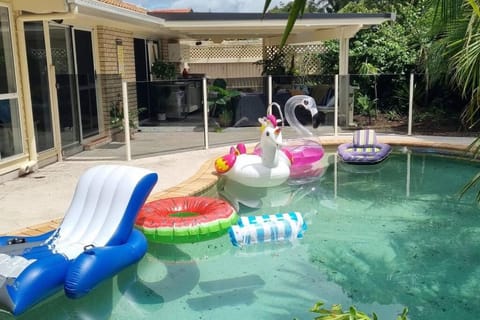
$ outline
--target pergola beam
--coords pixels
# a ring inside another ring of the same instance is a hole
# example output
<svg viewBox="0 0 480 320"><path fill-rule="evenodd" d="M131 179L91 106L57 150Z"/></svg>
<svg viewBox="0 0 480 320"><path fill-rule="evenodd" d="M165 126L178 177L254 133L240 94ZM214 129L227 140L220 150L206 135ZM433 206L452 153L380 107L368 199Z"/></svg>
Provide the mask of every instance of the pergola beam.
<svg viewBox="0 0 480 320"><path fill-rule="evenodd" d="M341 26L333 28L323 29L312 31L300 33L295 33L290 35L287 41L287 44L292 44L301 43L322 41L329 40L347 38L352 38L357 32L363 28L363 25L355 25L353 26ZM264 40L265 45L279 45L281 41L282 36L275 36L273 37L265 37Z"/></svg>

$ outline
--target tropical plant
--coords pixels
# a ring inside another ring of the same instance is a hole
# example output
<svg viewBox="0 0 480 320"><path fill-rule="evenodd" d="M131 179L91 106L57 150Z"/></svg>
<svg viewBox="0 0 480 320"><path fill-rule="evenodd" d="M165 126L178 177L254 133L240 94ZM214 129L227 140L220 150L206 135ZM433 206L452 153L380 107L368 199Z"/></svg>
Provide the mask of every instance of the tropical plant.
<svg viewBox="0 0 480 320"><path fill-rule="evenodd" d="M388 110L385 114L386 119L389 121L398 121L402 120L402 116L395 110Z"/></svg>
<svg viewBox="0 0 480 320"><path fill-rule="evenodd" d="M369 76L373 76L373 83L374 97L373 101L374 107L374 113L375 117L377 116L378 112L378 83L377 85L378 79L378 75L379 71L378 68L371 64L366 61L361 64L361 65L359 69L360 74L362 75Z"/></svg>
<svg viewBox="0 0 480 320"><path fill-rule="evenodd" d="M233 118L233 108L232 99L240 95L240 91L228 89L220 86L213 85L209 87L209 97L208 104L210 112L214 116L218 114L220 125L225 126L229 126Z"/></svg>
<svg viewBox="0 0 480 320"><path fill-rule="evenodd" d="M413 45L428 32L427 19L422 16L427 10L421 7L417 8L413 4L403 0L404 5L395 4L398 15L402 17L397 19L394 23L386 23L360 31L350 40L349 61L349 73L353 75L374 75L370 77L362 77L353 76L351 80L358 80L355 85L359 86L362 92L367 93L378 103L377 108L382 112L394 108L400 111L403 105L393 93L399 93L398 88L408 81L408 74L416 69L415 65L419 58L418 46ZM329 74L338 74L339 41L331 40L324 43L325 50L318 55L319 63L322 73ZM384 12L388 9L388 5L379 3L375 4L365 1L355 1L341 9L341 13L373 13ZM405 97L408 102L408 90ZM425 1L420 0L415 3Z"/></svg>
<svg viewBox="0 0 480 320"><path fill-rule="evenodd" d="M160 59L158 59L152 64L151 69L152 73L159 79L164 80L171 80L175 79L177 74L176 70L176 66L175 63L169 62L164 61Z"/></svg>
<svg viewBox="0 0 480 320"><path fill-rule="evenodd" d="M463 197L470 189L474 188L478 188L477 189L475 201L480 204L480 188L476 187L480 184L480 172L479 172L469 181L467 182L459 192L459 198ZM467 149L467 153L471 153L472 154L474 158L478 158L480 155L480 137L478 137L469 145Z"/></svg>
<svg viewBox="0 0 480 320"><path fill-rule="evenodd" d="M283 52L277 52L272 58L260 60L256 62L255 63L255 64L260 65L262 65L263 70L262 71L262 75L291 75L284 63L285 58Z"/></svg>
<svg viewBox="0 0 480 320"><path fill-rule="evenodd" d="M463 116L463 120L471 127L475 126L480 120L480 8L478 1L472 0L455 1L451 0L433 0L435 11L435 19L432 31L439 35L439 39L436 44L446 49L444 53L448 59L448 71L451 76L451 81L461 90L463 97L470 99Z"/></svg>
<svg viewBox="0 0 480 320"><path fill-rule="evenodd" d="M367 94L361 94L357 96L356 102L357 102L355 106L359 109L360 114L368 117L368 121L370 125L371 123L372 118L375 114L374 101L371 100Z"/></svg>
<svg viewBox="0 0 480 320"><path fill-rule="evenodd" d="M112 129L117 129L123 132L124 128L124 112L122 107L120 101L112 102L110 110L110 124ZM135 111L129 111L129 123L130 129L137 129L137 125L138 115L146 110L146 108L139 108Z"/></svg>
<svg viewBox="0 0 480 320"><path fill-rule="evenodd" d="M377 314L373 313L372 317L368 316L366 313L359 311L353 306L350 307L348 311L342 310L342 306L338 304L333 305L330 310L325 308L324 307L324 303L319 301L309 310L314 313L321 314L313 319L318 320L378 320ZM397 317L397 320L407 320L408 310L407 308L404 308L402 313Z"/></svg>
<svg viewBox="0 0 480 320"><path fill-rule="evenodd" d="M471 128L480 123L480 6L477 0L464 0L460 1L448 0L432 0L435 11L435 17L432 31L438 36L438 40L434 43L437 47L445 48L444 54L448 59L448 67L447 71L451 76L451 82L459 88L463 96L469 100L461 119ZM477 187L480 182L480 174L476 174L464 187L460 192L460 197L472 188ZM467 148L476 158L479 154L480 136ZM480 203L480 192L478 190L476 200Z"/></svg>

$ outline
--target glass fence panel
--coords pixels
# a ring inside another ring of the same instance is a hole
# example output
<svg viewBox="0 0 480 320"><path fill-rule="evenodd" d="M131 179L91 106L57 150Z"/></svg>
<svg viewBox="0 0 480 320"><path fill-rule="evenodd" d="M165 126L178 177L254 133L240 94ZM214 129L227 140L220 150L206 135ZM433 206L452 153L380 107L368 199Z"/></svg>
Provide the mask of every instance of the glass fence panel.
<svg viewBox="0 0 480 320"><path fill-rule="evenodd" d="M267 114L269 95L268 77L249 78L206 79L207 105L204 111L203 78L193 78L171 81L129 82L127 86L130 132L131 158L136 158L168 153L205 148L207 144L209 148L223 146L234 146L239 143L254 144L259 143L260 133L259 119ZM82 155L96 157L125 159L126 155L122 87L121 78L113 76L99 76L100 109L102 110L105 135L111 140ZM289 80L290 86L286 86L286 79L280 88L276 82L272 82L272 99L279 107L272 107L272 112L280 120L278 124L284 126L283 133L284 139L306 137L304 133L299 133L285 120L285 103L293 97L301 95L312 96L316 108L327 108L321 104L327 100L333 101L334 75L328 76L293 77ZM296 104L294 115L302 127L314 136L333 135L333 113L325 117L324 111L317 114L321 119L318 127L313 128L314 122L311 111ZM209 124L205 131L205 123Z"/></svg>
<svg viewBox="0 0 480 320"><path fill-rule="evenodd" d="M412 135L470 136L475 136L478 129L470 128L468 121L462 122L463 111L468 103L458 92L450 89L447 85L439 83L431 83L426 74L415 74L414 79L413 102L412 131Z"/></svg>
<svg viewBox="0 0 480 320"><path fill-rule="evenodd" d="M339 82L340 89L345 86L348 86L348 96L339 101L339 108L346 111L339 114L345 114L346 120L341 125L343 129L363 129L367 128L376 130L376 132L384 133L407 134L408 117L409 79L408 75L393 75L389 74L367 75L355 74L357 75L341 76ZM345 100L347 103L347 108L341 108Z"/></svg>
<svg viewBox="0 0 480 320"><path fill-rule="evenodd" d="M375 129L379 133L408 135L410 127L414 135L430 134L441 135L472 135L461 121L463 107L466 103L451 93L433 87L425 88L425 75L415 75L412 92L409 75L354 75L342 76L327 75L276 77L270 77L206 79L206 97L204 98L203 78L193 78L168 81L130 82L127 87L130 124L132 129L130 133L132 158L144 157L158 154L223 146L233 146L239 143L257 144L260 137L260 124L258 119L272 112L283 127L283 139L352 134L353 130L365 128ZM101 129L107 142L95 147L97 156L103 151L111 158L125 159L125 132L123 126L123 103L121 77L98 76L99 109L102 118ZM314 102L317 114L311 112L303 98ZM409 126L409 101L413 100L412 127ZM290 116L292 120L290 124L285 113L292 109ZM273 104L269 108L270 97ZM334 109L337 101L339 109ZM335 120L335 110L338 116Z"/></svg>
<svg viewBox="0 0 480 320"><path fill-rule="evenodd" d="M128 101L130 113L130 123L134 130L131 136L131 146L132 158L151 156L156 154L169 153L192 149L203 149L205 144L203 108L203 93L202 78L190 78L172 81L160 81L127 83ZM118 134L125 136L123 131L117 129ZM120 142L125 138L119 137Z"/></svg>
<svg viewBox="0 0 480 320"><path fill-rule="evenodd" d="M263 77L251 77L249 78L241 78L209 79L208 84L208 93L209 115L213 124L217 126L217 131L229 127L253 127L258 126L258 118L265 115L267 103L265 80Z"/></svg>

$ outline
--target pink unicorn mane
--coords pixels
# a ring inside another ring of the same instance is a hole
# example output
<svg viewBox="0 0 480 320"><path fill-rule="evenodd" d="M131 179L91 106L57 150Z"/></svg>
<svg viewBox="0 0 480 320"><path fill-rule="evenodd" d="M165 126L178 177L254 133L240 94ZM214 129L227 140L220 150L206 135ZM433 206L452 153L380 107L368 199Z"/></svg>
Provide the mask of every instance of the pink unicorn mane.
<svg viewBox="0 0 480 320"><path fill-rule="evenodd" d="M271 114L272 115L267 115L266 117L272 124L274 129L275 128L277 127L277 120L275 116Z"/></svg>

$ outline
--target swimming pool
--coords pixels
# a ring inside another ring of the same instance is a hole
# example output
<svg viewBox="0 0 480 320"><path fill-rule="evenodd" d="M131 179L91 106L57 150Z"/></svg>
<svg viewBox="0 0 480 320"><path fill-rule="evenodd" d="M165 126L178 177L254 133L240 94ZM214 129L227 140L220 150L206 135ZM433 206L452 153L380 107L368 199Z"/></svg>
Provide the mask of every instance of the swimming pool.
<svg viewBox="0 0 480 320"><path fill-rule="evenodd" d="M149 244L149 251L139 264L128 269L103 284L90 294L80 300L69 300L60 293L24 314L19 319L146 319L150 318L179 319L314 319L308 309L319 299L329 305L340 302L346 309L352 304L366 313L376 312L380 319L393 319L407 305L410 319L473 319L480 311L477 301L480 290L480 218L473 191L459 201L455 195L464 184L480 170L479 163L428 153L397 152L377 167L356 167L335 163L331 155L320 179L300 186L286 185L268 189L240 188L220 182L217 191L236 203L242 214L252 214L300 211L309 225L303 240L285 244L275 243L251 246L240 249L232 246L227 236L206 242L186 245L171 245ZM0 318L10 318L4 314L0 314Z"/></svg>

